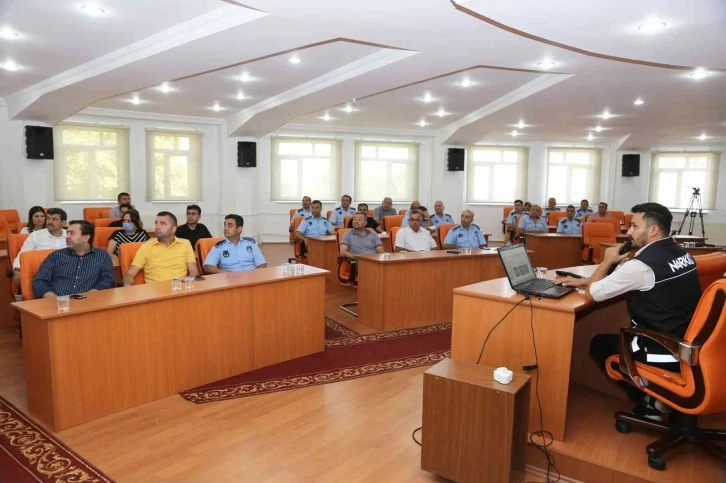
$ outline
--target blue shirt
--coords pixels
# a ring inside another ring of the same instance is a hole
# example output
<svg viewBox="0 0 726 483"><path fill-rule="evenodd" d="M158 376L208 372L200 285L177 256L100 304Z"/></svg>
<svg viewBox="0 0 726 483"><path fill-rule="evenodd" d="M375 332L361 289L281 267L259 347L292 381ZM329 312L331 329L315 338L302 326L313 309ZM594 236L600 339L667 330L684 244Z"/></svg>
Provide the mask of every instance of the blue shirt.
<svg viewBox="0 0 726 483"><path fill-rule="evenodd" d="M404 215L401 226L403 227L408 226L409 226L409 215L411 210L409 209ZM422 220L421 227L427 227L428 223L428 221L426 217L422 215Z"/></svg>
<svg viewBox="0 0 726 483"><path fill-rule="evenodd" d="M554 210L550 210L549 207L548 208L544 208L542 217L543 216L545 219L549 219L548 218L550 211L561 211L561 208L557 207L556 206Z"/></svg>
<svg viewBox="0 0 726 483"><path fill-rule="evenodd" d="M93 289L101 290L115 287L114 269L112 261L108 253L104 250L93 248L87 253L80 257L72 249L66 248L51 253L42 263L33 281L33 290L36 298L41 298L49 291L61 296L87 292Z"/></svg>
<svg viewBox="0 0 726 483"><path fill-rule="evenodd" d="M516 220L516 216L520 215L515 211L517 210L512 210L509 214L506 220L506 224L509 224L514 225ZM524 217L524 215L528 215L528 211L523 211L521 215Z"/></svg>
<svg viewBox="0 0 726 483"><path fill-rule="evenodd" d="M571 235L581 235L582 231L582 223L575 218L571 221L566 217L564 217L559 220L557 227L556 232Z"/></svg>
<svg viewBox="0 0 726 483"><path fill-rule="evenodd" d="M344 223L345 216L349 216L354 214L357 210L351 207L346 210L343 209L341 205L340 207L335 208L331 214L330 218L330 222L334 225L343 225Z"/></svg>
<svg viewBox="0 0 726 483"><path fill-rule="evenodd" d="M334 233L334 229L333 226L327 218L322 217L316 218L312 215L305 218L298 227L297 231L301 233L305 236L320 236Z"/></svg>
<svg viewBox="0 0 726 483"><path fill-rule="evenodd" d="M591 208L588 207L585 211L580 208L576 209L574 217L577 218L582 218L588 216L594 212Z"/></svg>
<svg viewBox="0 0 726 483"><path fill-rule="evenodd" d="M214 245L205 259L203 265L212 265L226 271L239 271L254 270L257 266L267 263L254 239L245 237L241 237L236 245L227 238L218 242Z"/></svg>
<svg viewBox="0 0 726 483"><path fill-rule="evenodd" d="M450 214L446 214L446 213L442 216L441 217L435 213L431 215L431 219L436 229L438 229L438 226L442 224L453 224L455 223L452 216Z"/></svg>
<svg viewBox="0 0 726 483"><path fill-rule="evenodd" d="M297 209L294 213L292 218L300 218L298 217L306 218L312 215L311 211L310 210L306 210L303 208ZM292 225L292 220L291 218L290 224Z"/></svg>
<svg viewBox="0 0 726 483"><path fill-rule="evenodd" d="M449 230L444 240L444 244L452 244L458 247L466 247L475 248L487 245L486 241L480 228L475 224L471 224L468 230L461 225L458 225Z"/></svg>
<svg viewBox="0 0 726 483"><path fill-rule="evenodd" d="M536 221L529 216L522 216L519 223L518 227L524 229L524 231L541 232L546 233L548 230L547 223L544 217L540 216Z"/></svg>

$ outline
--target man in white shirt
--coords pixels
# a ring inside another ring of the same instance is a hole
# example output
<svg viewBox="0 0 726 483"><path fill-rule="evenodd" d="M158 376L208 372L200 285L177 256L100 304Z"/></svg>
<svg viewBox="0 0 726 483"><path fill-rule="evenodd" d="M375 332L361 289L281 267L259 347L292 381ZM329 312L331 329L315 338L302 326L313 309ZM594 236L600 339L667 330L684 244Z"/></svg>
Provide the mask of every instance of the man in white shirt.
<svg viewBox="0 0 726 483"><path fill-rule="evenodd" d="M67 215L65 211L59 208L52 208L47 211L46 218L46 228L32 232L25 241L13 262L13 276L16 284L20 285L20 254L26 251L46 249L59 249L66 248L66 230L62 228L62 224L67 220Z"/></svg>
<svg viewBox="0 0 726 483"><path fill-rule="evenodd" d="M406 251L427 251L437 249L437 245L428 230L421 228L423 216L420 211L416 209L412 209L408 216L409 225L398 230L395 242L395 252Z"/></svg>

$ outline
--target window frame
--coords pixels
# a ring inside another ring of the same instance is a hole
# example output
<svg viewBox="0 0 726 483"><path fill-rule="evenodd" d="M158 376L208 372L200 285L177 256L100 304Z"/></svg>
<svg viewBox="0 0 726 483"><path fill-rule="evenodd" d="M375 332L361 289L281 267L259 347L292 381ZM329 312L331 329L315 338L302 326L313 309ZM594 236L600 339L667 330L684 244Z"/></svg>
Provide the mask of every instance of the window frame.
<svg viewBox="0 0 726 483"><path fill-rule="evenodd" d="M467 150L466 171L466 183L465 190L466 204L475 205L509 205L516 199L527 199L528 183L528 148L520 146L498 146L476 145L471 147ZM516 180L513 194L505 199L496 199L493 195L494 179L490 171L489 180L489 191L491 195L488 200L473 197L476 180L474 178L475 168L479 166L487 166L491 168L502 165L511 167L514 163L517 169ZM486 161L474 161L476 151L487 151L492 152L496 151L500 153L498 162ZM516 163L502 162L504 152L517 152L517 159Z"/></svg>
<svg viewBox="0 0 726 483"><path fill-rule="evenodd" d="M354 142L354 199L361 203L378 203L384 198L376 199L372 196L367 196L362 193L362 183L361 166L364 161L386 162L386 185L384 189L385 197L389 197L395 198L395 203L400 204L409 204L418 199L419 183L420 147L421 143L401 141L400 142L392 141L374 141L359 139ZM392 172L393 164L407 164L411 172L407 179L408 186L405 188L408 192L404 199L387 194L392 192L391 185ZM383 158L378 155L378 149L382 147L408 147L413 156L406 160L390 158ZM376 159L363 159L362 152L364 146L371 146L376 148Z"/></svg>
<svg viewBox="0 0 726 483"><path fill-rule="evenodd" d="M146 201L151 202L179 202L202 201L202 152L203 134L195 131L171 130L146 128L146 170L147 174L146 187ZM188 157L187 168L187 182L188 196L171 196L171 157L176 155L184 155ZM161 151L165 154L164 181L164 197L156 197L156 151ZM154 138L155 135L174 136L177 148L172 150L160 149L155 148ZM189 150L182 150L177 147L181 137L190 137L190 145Z"/></svg>
<svg viewBox="0 0 726 483"><path fill-rule="evenodd" d="M303 196L309 196L322 202L335 202L341 187L342 144L341 140L332 138L317 138L286 136L276 136L271 138L270 151L271 155L270 172L271 179L270 192L270 201L280 203L299 202ZM329 159L331 168L331 184L329 188L332 192L330 199L322 199L313 193L304 192L303 181L303 165L304 159ZM294 196L284 197L279 194L281 185L281 165L284 158L297 160L297 179L298 193ZM311 155L296 154L284 155L279 154L279 143L313 144ZM330 144L330 156L315 155L315 143Z"/></svg>
<svg viewBox="0 0 726 483"><path fill-rule="evenodd" d="M716 209L716 200L718 193L718 179L720 167L721 152L693 151L686 152L664 151L651 153L651 158L648 199L660 203L673 211L684 211L689 206L668 206L657 197L660 182L657 178L660 174L669 172L677 174L676 189L676 202L680 204L681 198L680 194L682 186L683 173L689 171L704 172L707 186L700 186L701 208L705 211L711 211ZM686 157L686 166L691 158L706 157L706 167L702 169L698 168L658 168L657 165L662 158L680 158ZM691 193L689 200L693 198ZM698 209L695 205L692 209Z"/></svg>
<svg viewBox="0 0 726 483"><path fill-rule="evenodd" d="M562 148L552 146L548 147L546 167L546 182L545 187L546 195L546 199L553 197L557 198L558 205L573 205L577 207L583 199L592 200L600 200L600 184L602 165L602 150L597 148ZM563 161L569 153L588 153L591 157L589 164L587 166L579 164L557 163L557 165L567 167L568 180L566 190L566 195L564 199L559 198L550 192L550 176L551 154L554 152L563 152ZM589 170L588 179L589 186L584 195L579 195L573 198L571 193L572 187L572 170L576 168L582 168L585 167ZM591 159L594 155L595 159Z"/></svg>

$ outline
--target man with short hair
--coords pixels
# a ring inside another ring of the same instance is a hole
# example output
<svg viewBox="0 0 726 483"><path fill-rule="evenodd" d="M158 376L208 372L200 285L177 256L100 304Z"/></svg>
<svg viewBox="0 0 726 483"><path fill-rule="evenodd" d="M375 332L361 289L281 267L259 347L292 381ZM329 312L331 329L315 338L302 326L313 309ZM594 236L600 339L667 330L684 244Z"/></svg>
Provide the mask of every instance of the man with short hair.
<svg viewBox="0 0 726 483"><path fill-rule="evenodd" d="M124 214L133 209L130 204L124 204L119 206L120 215L118 220L112 222L107 226L112 227L116 227L121 228L123 227L123 223L122 219Z"/></svg>
<svg viewBox="0 0 726 483"><path fill-rule="evenodd" d="M343 235L340 246L340 252L341 256L354 259L360 255L380 253L384 251L380 238L374 231L370 230L366 227L367 219L367 213L358 210L353 216L353 229L348 231Z"/></svg>
<svg viewBox="0 0 726 483"><path fill-rule="evenodd" d="M352 207L350 206L352 202L352 198L348 195L343 195L341 198L341 205L333 210L329 221L336 227L343 227L345 217L352 215L357 211Z"/></svg>
<svg viewBox="0 0 726 483"><path fill-rule="evenodd" d="M557 233L572 235L581 235L582 231L582 223L575 216L575 209L574 205L569 205L566 209L566 216L560 219L558 222L556 230Z"/></svg>
<svg viewBox="0 0 726 483"><path fill-rule="evenodd" d="M437 245L427 229L422 228L423 215L418 209L413 209L409 214L409 226L403 227L398 230L395 241L395 252L406 251L427 251L437 249Z"/></svg>
<svg viewBox="0 0 726 483"><path fill-rule="evenodd" d="M633 327L665 334L679 338L683 337L699 302L702 292L695 262L690 254L669 236L672 222L672 214L666 207L657 203L644 203L632 207L633 219L628 234L633 245L638 250L632 260L627 260L628 253L620 254L621 244L609 248L604 252L603 260L591 277L582 279L559 278L555 281L565 286L586 287L585 298L599 302L626 294L626 300ZM637 336L630 343L635 361L658 367L667 371L680 372L680 363L668 350L650 338ZM593 337L590 343L590 356L604 372L606 358L619 353L620 334L601 334ZM624 383L620 384L638 404L634 409L635 415L661 421L661 413L667 410L649 398L642 399L642 391ZM616 264L616 269L608 276L609 269Z"/></svg>
<svg viewBox="0 0 726 483"><path fill-rule="evenodd" d="M452 216L449 214L444 212L445 207L443 201L437 200L434 205L434 209L435 213L432 215L430 217L435 232L438 228L441 224L453 224L455 223Z"/></svg>
<svg viewBox="0 0 726 483"><path fill-rule="evenodd" d="M592 222L597 219L603 219L612 218L612 214L607 211L609 205L605 202L600 202L598 205L598 212L590 214L587 218L587 222Z"/></svg>
<svg viewBox="0 0 726 483"><path fill-rule="evenodd" d="M536 204L532 206L528 216L522 216L520 219L517 231L519 235L529 232L538 233L546 233L548 230L547 221L541 216L542 210L540 206Z"/></svg>
<svg viewBox="0 0 726 483"><path fill-rule="evenodd" d="M507 217L505 227L507 232L511 232L516 231L516 216L522 216L529 213L524 210L524 205L522 200L518 199L514 201L514 209L510 211L509 215Z"/></svg>
<svg viewBox="0 0 726 483"><path fill-rule="evenodd" d="M230 214L225 217L223 230L225 238L214 245L203 262L203 271L208 274L220 273L228 271L244 271L267 267L266 261L254 239L246 237L241 237L244 221L240 215Z"/></svg>
<svg viewBox="0 0 726 483"><path fill-rule="evenodd" d="M550 212L555 211L561 211L561 209L555 205L557 204L555 197L551 197L548 201L548 207L544 209L543 215L546 220L549 220L549 216Z"/></svg>
<svg viewBox="0 0 726 483"><path fill-rule="evenodd" d="M311 203L311 210L312 214L304 219L299 225L295 234L295 238L303 242L304 246L303 253L307 252L308 238L310 236L321 236L331 234L335 234L335 230L333 226L327 218L321 216L322 208L322 204L320 200L316 200Z"/></svg>
<svg viewBox="0 0 726 483"><path fill-rule="evenodd" d="M378 223L382 223L383 217L386 216L393 216L397 215L397 211L392 207L392 200L389 196L383 199L382 205L374 209L374 213L373 217Z"/></svg>
<svg viewBox="0 0 726 483"><path fill-rule="evenodd" d="M420 211L423 218L421 226L430 230L433 230L432 226L433 224L430 216L428 212L426 207L421 206L418 201L412 201L410 208L404 215L401 226L403 227L408 226L409 220L409 215L413 209Z"/></svg>
<svg viewBox="0 0 726 483"><path fill-rule="evenodd" d="M450 229L445 238L443 244L443 249L461 248L483 248L488 245L481 230L476 224L473 224L474 214L472 210L464 210L461 215L460 224Z"/></svg>
<svg viewBox="0 0 726 483"><path fill-rule="evenodd" d="M293 219L303 217L301 218L306 218L312 214L311 209L311 205L312 201L309 196L304 196L302 199L302 208L295 211L291 220L290 221L290 231L292 231L293 223Z"/></svg>
<svg viewBox="0 0 726 483"><path fill-rule="evenodd" d="M123 286L133 285L134 278L140 270L144 269L144 277L147 282L156 282L182 278L188 275L194 277L198 276L199 274L193 250L188 240L179 238L175 236L177 221L176 216L166 210L158 213L155 222L155 237L141 245L128 271L123 277Z"/></svg>
<svg viewBox="0 0 726 483"><path fill-rule="evenodd" d="M378 233L382 233L382 226L372 217L368 216L368 211L369 209L367 203L359 203L357 212L363 212L366 216L366 228L370 228ZM347 228L353 228L353 219L351 218L348 223Z"/></svg>
<svg viewBox="0 0 726 483"><path fill-rule="evenodd" d="M196 242L200 239L213 237L205 225L199 222L201 214L201 208L196 204L190 204L186 210L186 224L177 227L175 235L176 237L188 240L193 248L196 246Z"/></svg>
<svg viewBox="0 0 726 483"><path fill-rule="evenodd" d="M121 218L122 213L120 209L121 205L129 205L133 209L135 209L131 202L131 198L129 194L125 192L120 192L117 197L118 205L112 208L109 213L109 218Z"/></svg>
<svg viewBox="0 0 726 483"><path fill-rule="evenodd" d="M16 257L13 261L13 280L19 287L20 283L20 254L27 251L46 249L61 249L67 247L66 236L66 230L62 228L63 222L67 221L67 215L65 211L59 208L50 208L46 214L46 228L39 230L35 230L28 235Z"/></svg>
<svg viewBox="0 0 726 483"><path fill-rule="evenodd" d="M593 209L589 207L589 201L586 199L581 200L580 208L576 210L574 217L582 223L586 222L588 216L593 213Z"/></svg>
<svg viewBox="0 0 726 483"><path fill-rule="evenodd" d="M94 235L94 226L86 220L72 220L65 234L67 248L60 249L52 253L43 261L33 281L33 290L36 298L49 298L111 288L115 286L114 268L109 254L104 250L92 247Z"/></svg>

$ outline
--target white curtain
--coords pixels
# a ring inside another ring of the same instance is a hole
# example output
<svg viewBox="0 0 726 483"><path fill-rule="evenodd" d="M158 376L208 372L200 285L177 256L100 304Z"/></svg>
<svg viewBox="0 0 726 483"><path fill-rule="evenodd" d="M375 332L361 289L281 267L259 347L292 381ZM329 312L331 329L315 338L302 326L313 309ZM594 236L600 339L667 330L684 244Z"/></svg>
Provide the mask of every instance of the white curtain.
<svg viewBox="0 0 726 483"><path fill-rule="evenodd" d="M170 201L174 200L195 201L200 201L202 197L201 162L201 148L202 138L201 134L188 132L177 132L158 130L146 130L147 201Z"/></svg>
<svg viewBox="0 0 726 483"><path fill-rule="evenodd" d="M393 143L359 141L355 143L354 189L355 199L364 202L379 202L386 197L391 197L395 203L409 203L418 199L418 183L419 145L411 143Z"/></svg>

